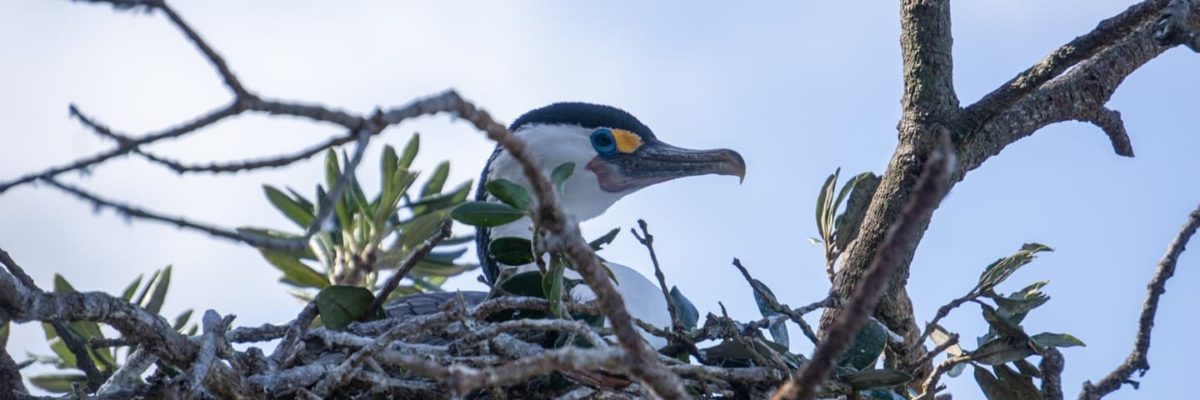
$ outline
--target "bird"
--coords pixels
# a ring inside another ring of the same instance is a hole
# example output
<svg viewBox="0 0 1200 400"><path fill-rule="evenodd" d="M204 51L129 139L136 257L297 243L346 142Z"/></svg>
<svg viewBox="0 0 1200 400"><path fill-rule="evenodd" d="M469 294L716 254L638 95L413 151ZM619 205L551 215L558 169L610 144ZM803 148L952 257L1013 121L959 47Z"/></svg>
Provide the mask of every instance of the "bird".
<svg viewBox="0 0 1200 400"><path fill-rule="evenodd" d="M510 132L524 141L539 163L538 167L548 176L558 166L573 162L575 170L561 185L557 195L564 213L569 218L580 222L599 216L622 198L647 187L679 178L711 174L735 176L744 181L746 165L742 155L730 149L694 150L674 146L659 140L652 130L631 114L613 106L580 102L559 102L532 110L518 117L509 127ZM605 265L612 272L617 290L622 296L631 315L658 327L669 327L671 323L667 302L657 284L630 267L606 260ZM502 237L533 238L532 221L526 217L504 225L476 228L476 245L485 284L496 285L503 268L517 268L517 272L537 269L533 264L513 267L499 264L488 255L489 241ZM498 145L483 168L476 192L476 201L499 202L485 188L490 180L505 179L533 192L518 161ZM389 317L399 317L436 312L441 304L460 295L470 303L479 303L487 297L483 292L432 293L399 299L388 306ZM577 285L569 294L575 301L595 300L596 294L585 285ZM666 344L665 340L642 332L643 336L652 347L659 348ZM575 279L580 278L574 271L567 270L565 277Z"/></svg>

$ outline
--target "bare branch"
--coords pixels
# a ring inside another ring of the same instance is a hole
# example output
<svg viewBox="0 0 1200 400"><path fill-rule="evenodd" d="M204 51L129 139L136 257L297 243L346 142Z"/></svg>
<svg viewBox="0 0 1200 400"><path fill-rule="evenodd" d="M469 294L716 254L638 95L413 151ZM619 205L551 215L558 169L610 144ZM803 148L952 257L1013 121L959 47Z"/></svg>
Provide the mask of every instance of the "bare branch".
<svg viewBox="0 0 1200 400"><path fill-rule="evenodd" d="M287 368L299 350L299 341L301 337L305 335L312 323L318 315L318 311L315 299L308 303L288 326L285 334L270 357L271 369L282 369Z"/></svg>
<svg viewBox="0 0 1200 400"><path fill-rule="evenodd" d="M1041 391L1044 400L1062 400L1064 397L1062 390L1062 385L1061 376L1065 366L1065 361L1061 353L1056 348L1049 346L1045 346L1042 352L1042 359L1039 366L1040 367L1042 384Z"/></svg>
<svg viewBox="0 0 1200 400"><path fill-rule="evenodd" d="M1200 226L1200 206L1189 214L1187 221L1169 245L1166 253L1158 263L1155 274L1147 286L1147 296L1139 320L1139 328L1135 339L1134 348L1125 361L1098 383L1085 382L1079 400L1097 400L1117 390L1125 383L1129 382L1133 373L1138 372L1143 376L1150 368L1147 355L1150 348L1151 334L1160 298L1165 291L1166 282L1174 275L1178 258L1185 249L1188 242Z"/></svg>
<svg viewBox="0 0 1200 400"><path fill-rule="evenodd" d="M231 90L238 99L246 98L251 96L228 66L223 58L193 29L163 0L157 0L151 3L156 8L162 11L169 20L182 32L216 69L227 87Z"/></svg>
<svg viewBox="0 0 1200 400"><path fill-rule="evenodd" d="M653 246L654 237L648 231L648 225L643 219L639 219L638 222L641 232L640 236L638 231L632 228L630 230L637 241L647 248L655 271L655 276L658 282L663 296L666 303L672 324L672 330L676 333L680 333L684 332L682 321L678 314L678 310L675 303L672 299ZM694 343L689 345L694 347Z"/></svg>
<svg viewBox="0 0 1200 400"><path fill-rule="evenodd" d="M814 304L823 304L820 306L811 305L801 309L793 310L785 304L779 303L775 297L769 293L760 290L758 286L754 284L754 278L749 274L748 269L743 266L738 258L734 258L733 265L740 271L747 282L756 293L757 297L762 298L770 309L786 316L800 327L805 336L815 344L819 344L819 340L817 335L807 321L803 319L803 315L811 311L825 306L823 305L833 298L829 297Z"/></svg>
<svg viewBox="0 0 1200 400"><path fill-rule="evenodd" d="M74 331L70 329L67 323L63 321L55 321L51 323L55 332L62 340L68 349L76 357L76 366L86 374L88 387L93 391L97 390L105 381L107 378L97 367L86 344L82 340Z"/></svg>
<svg viewBox="0 0 1200 400"><path fill-rule="evenodd" d="M1200 52L1200 35L1191 20L1195 0L1172 0L1155 23L1155 39L1162 46L1183 45L1195 52Z"/></svg>
<svg viewBox="0 0 1200 400"><path fill-rule="evenodd" d="M16 274L0 273L0 307L16 322L39 321L49 322L58 321L78 321L82 320L100 322L110 325L127 337L131 338L153 350L155 354L164 360L177 364L184 364L191 360L198 348L185 337L174 331L164 318L150 313L119 298L97 292L47 293L19 282ZM21 268L0 248L0 260L10 271Z"/></svg>
<svg viewBox="0 0 1200 400"><path fill-rule="evenodd" d="M943 133L942 145L929 156L924 170L904 211L890 228L863 280L846 304L837 320L826 333L826 338L814 351L812 359L773 395L772 399L813 399L832 371L836 361L850 345L857 332L863 328L896 270L900 269L904 259L901 253L919 239L923 222L927 221L951 187L956 162L953 148L948 133Z"/></svg>
<svg viewBox="0 0 1200 400"><path fill-rule="evenodd" d="M951 357L938 364L922 384L922 393L913 400L928 400L934 397L939 389L938 384L941 376L949 371L954 367L958 365L972 360L971 356L966 355Z"/></svg>
<svg viewBox="0 0 1200 400"><path fill-rule="evenodd" d="M1091 123L1102 129L1109 138L1116 154L1128 157L1133 157L1134 153L1129 135L1119 112L1105 107L1098 107L1094 112L1076 119Z"/></svg>
<svg viewBox="0 0 1200 400"><path fill-rule="evenodd" d="M340 146L355 140L357 136L352 132L348 134L330 138L323 142L311 146L295 153L257 159L231 162L226 163L212 162L205 164L186 164L150 153L139 149L135 152L150 161L164 166L177 173L234 173L259 169L284 167L308 159L329 149Z"/></svg>
<svg viewBox="0 0 1200 400"><path fill-rule="evenodd" d="M15 179L5 182L0 182L0 195L13 187L33 182L41 178L53 178L65 172L83 170L118 156L127 154L140 146L169 138L176 138L190 133L219 121L230 116L240 114L243 110L236 103L211 111L195 119L157 133L149 134L138 139L134 139L111 150L77 160L69 164L27 174Z"/></svg>
<svg viewBox="0 0 1200 400"><path fill-rule="evenodd" d="M958 111L958 100L953 85L952 38L949 0L903 0L901 4L901 49L903 56L903 72L905 84L902 107L906 114L906 118L923 119L932 115L953 113Z"/></svg>
<svg viewBox="0 0 1200 400"><path fill-rule="evenodd" d="M213 236L224 238L240 242L247 240L236 232L200 223L193 222L181 217L166 216L156 212L134 207L103 198L72 185L62 183L55 179L47 177L41 180L66 193L91 203L96 209L109 208L124 216L161 222L174 225L180 228L184 228L203 232Z"/></svg>
<svg viewBox="0 0 1200 400"><path fill-rule="evenodd" d="M975 103L964 109L964 118L976 121L981 124L1078 63L1088 59L1104 48L1126 37L1143 23L1159 14L1169 0L1152 0L1136 4L1119 14L1101 21L1095 29L1057 48L1038 62L988 94Z"/></svg>
<svg viewBox="0 0 1200 400"><path fill-rule="evenodd" d="M447 219L442 225L438 233L428 239L419 247L410 253L408 257L401 263L399 268L390 276L367 309L364 318L376 315L382 310L383 303L387 301L393 291L398 287L401 280L415 267L417 263L426 257L438 243L451 236L452 221Z"/></svg>

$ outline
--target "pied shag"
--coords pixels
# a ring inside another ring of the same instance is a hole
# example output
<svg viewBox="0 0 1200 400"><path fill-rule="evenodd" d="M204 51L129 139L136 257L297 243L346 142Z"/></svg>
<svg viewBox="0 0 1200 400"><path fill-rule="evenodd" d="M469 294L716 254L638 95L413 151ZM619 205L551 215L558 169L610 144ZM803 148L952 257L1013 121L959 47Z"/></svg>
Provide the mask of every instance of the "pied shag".
<svg viewBox="0 0 1200 400"><path fill-rule="evenodd" d="M554 104L533 110L519 117L508 129L522 139L536 156L542 170L548 176L555 167L572 161L576 170L562 185L558 195L564 212L577 221L584 221L600 215L621 198L643 188L677 178L709 174L728 175L744 178L745 164L740 154L729 149L693 150L676 147L658 140L649 128L629 113L614 107L588 103L569 102ZM658 285L629 267L606 261L616 280L617 286L631 315L659 327L669 327L671 323L666 302ZM502 268L516 268L520 271L537 269L532 265L514 267L501 265L490 259L487 246L493 238L508 237L532 238L532 222L526 217L511 223L491 228L476 228L476 243L485 282L494 286ZM498 145L482 172L476 195L477 201L498 201L484 189L487 182L494 179L507 179L532 191L518 163ZM398 300L387 308L392 317L433 312L442 303L458 294L420 295ZM578 285L570 293L577 301L588 301L596 297L587 285ZM471 303L481 301L487 294L478 292L462 294ZM656 348L666 344L662 339L644 334L649 343ZM565 272L568 278L579 279L573 270Z"/></svg>

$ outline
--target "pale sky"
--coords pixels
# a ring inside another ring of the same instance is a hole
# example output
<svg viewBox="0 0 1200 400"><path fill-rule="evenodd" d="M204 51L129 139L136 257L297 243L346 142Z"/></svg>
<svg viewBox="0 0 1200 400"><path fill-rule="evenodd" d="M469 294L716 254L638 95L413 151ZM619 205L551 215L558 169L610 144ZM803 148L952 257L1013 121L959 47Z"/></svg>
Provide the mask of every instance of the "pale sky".
<svg viewBox="0 0 1200 400"><path fill-rule="evenodd" d="M321 103L362 113L454 87L504 121L551 102L569 100L612 104L634 113L668 143L691 148L729 147L740 152L749 164L746 182L709 176L673 181L630 196L583 227L590 238L619 225L626 229L604 257L649 272L649 258L627 231L639 217L648 219L669 284L678 285L705 314L723 302L737 319L758 318L749 288L728 261L737 256L785 302L797 306L822 298L828 289L820 251L804 239L815 234L812 212L818 187L832 170L882 172L894 147L901 89L898 8L894 1L721 3L607 2L457 2L177 1L176 8L222 54L248 87L265 96ZM937 212L914 261L909 290L921 321L931 318L938 306L970 290L983 267L1032 240L1055 247L1000 287L1007 292L1046 278L1052 299L1024 321L1027 332L1071 332L1089 346L1066 349L1065 391L1073 398L1084 379L1098 380L1123 360L1130 350L1146 285L1165 247L1200 199L1195 151L1200 143L1193 121L1197 55L1175 48L1129 77L1109 104L1123 114L1138 157L1116 157L1101 130L1081 123L1056 124L1010 147L961 182ZM0 181L111 148L66 116L71 103L120 131L136 135L171 125L224 104L231 98L207 63L163 17L75 3L2 0L0 4L0 145ZM236 325L286 322L301 306L275 282L278 274L249 247L150 222L127 221L44 186L25 186L0 195L0 244L44 287L58 271L82 290L118 291L136 276L173 263L174 281L163 313L171 317L186 307L237 315ZM955 85L965 106L1056 48L1134 2L1126 0L982 0L954 3ZM322 179L319 158L290 168L235 176L178 176L130 156L67 180L111 198L228 227L245 225L292 228L260 194L263 183L309 190ZM1109 398L1180 398L1191 385L1180 380L1195 366L1195 307L1200 301L1197 255L1185 253L1159 310L1148 373L1139 391L1124 389ZM338 127L247 114L187 137L151 147L156 152L192 162L239 159L289 152L341 133ZM463 123L438 116L391 128L369 148L361 180L373 183L381 141L401 146L414 130L423 133L419 169L450 159L453 183L475 178L494 145ZM17 326L8 350L20 361L26 352L48 353L39 325ZM976 307L964 306L944 322L967 341L987 331ZM983 398L969 374L945 381L957 399ZM793 349L807 355L812 348L792 326ZM452 288L480 289L473 276L452 282Z"/></svg>

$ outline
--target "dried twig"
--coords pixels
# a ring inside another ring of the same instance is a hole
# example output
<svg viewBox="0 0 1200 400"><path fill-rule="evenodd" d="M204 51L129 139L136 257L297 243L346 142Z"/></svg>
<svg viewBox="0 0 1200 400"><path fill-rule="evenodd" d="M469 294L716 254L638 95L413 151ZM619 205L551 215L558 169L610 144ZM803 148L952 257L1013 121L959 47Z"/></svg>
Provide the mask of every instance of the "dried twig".
<svg viewBox="0 0 1200 400"><path fill-rule="evenodd" d="M382 311L383 304L387 301L391 294L398 286L401 281L412 269L416 264L427 256L432 250L436 246L451 235L452 231L452 222L448 219L443 222L439 231L433 236L428 239L419 247L411 252L407 258L401 263L399 268L390 276L367 309L364 319L376 315Z"/></svg>
<svg viewBox="0 0 1200 400"><path fill-rule="evenodd" d="M806 337L815 344L819 344L819 340L816 333L808 322L804 320L803 315L818 308L826 307L826 304L833 301L832 296L802 308L793 310L788 305L780 303L773 295L764 291L754 284L754 278L749 274L748 269L743 266L739 259L735 258L732 263L742 274L744 278L756 293L756 297L764 300L769 309L775 312L786 316L800 327ZM765 316L764 320L770 318ZM768 324L763 326L770 326L769 322Z"/></svg>
<svg viewBox="0 0 1200 400"><path fill-rule="evenodd" d="M1174 275L1178 258L1185 249L1188 242L1200 226L1200 205L1189 214L1187 221L1169 245L1166 253L1158 263L1155 274L1147 286L1147 297L1143 304L1133 350L1124 362L1096 384L1085 382L1079 400L1097 400L1119 389L1123 384L1131 382L1131 377L1136 371L1143 375L1150 369L1147 355L1150 348L1151 333L1161 295L1166 291L1165 287L1168 280Z"/></svg>
<svg viewBox="0 0 1200 400"><path fill-rule="evenodd" d="M836 361L849 346L855 335L865 324L891 279L893 272L899 268L903 258L898 254L919 237L920 222L928 219L949 190L955 167L954 151L948 134L943 134L942 144L929 154L924 171L905 210L891 227L863 280L846 304L841 315L829 329L824 340L814 351L812 359L773 395L771 399L813 399L822 385L828 378Z"/></svg>
<svg viewBox="0 0 1200 400"><path fill-rule="evenodd" d="M655 270L655 276L658 282L663 295L666 302L672 324L672 328L676 333L683 332L682 322L678 314L677 308L671 296L653 246L654 236L648 233L648 225L643 219L639 219L638 224L641 231L640 235L636 229L629 229L637 241L647 248L653 265Z"/></svg>

